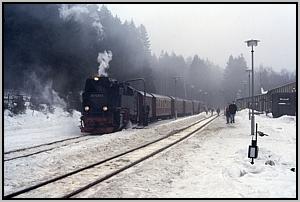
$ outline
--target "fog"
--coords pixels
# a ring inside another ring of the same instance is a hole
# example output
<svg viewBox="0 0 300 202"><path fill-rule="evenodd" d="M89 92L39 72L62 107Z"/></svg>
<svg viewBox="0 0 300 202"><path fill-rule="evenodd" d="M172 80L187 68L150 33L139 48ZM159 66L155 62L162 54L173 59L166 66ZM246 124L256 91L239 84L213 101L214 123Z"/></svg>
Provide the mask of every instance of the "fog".
<svg viewBox="0 0 300 202"><path fill-rule="evenodd" d="M226 65L228 58L231 54L236 56L242 53L245 57L247 64L251 64L251 59L250 50L243 41L251 39L260 39L261 41L255 49L255 66L261 65L272 66L274 70L279 71L284 68L294 72L296 68L296 4L175 4L171 5L161 4L149 4L151 5L139 4L129 5L107 4L113 15L118 15L122 20L131 19L137 24L142 24L146 26L150 38L152 51L158 55L163 50L180 54L186 57L196 54L204 56L222 67Z"/></svg>

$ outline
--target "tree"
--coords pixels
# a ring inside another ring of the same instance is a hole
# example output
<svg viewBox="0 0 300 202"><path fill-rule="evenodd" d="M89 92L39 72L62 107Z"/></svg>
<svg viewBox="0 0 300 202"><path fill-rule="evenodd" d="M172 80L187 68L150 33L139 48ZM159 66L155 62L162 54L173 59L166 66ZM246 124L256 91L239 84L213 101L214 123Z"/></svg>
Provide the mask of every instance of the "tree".
<svg viewBox="0 0 300 202"><path fill-rule="evenodd" d="M247 76L246 71L247 67L246 62L243 56L244 55L239 55L239 56L235 58L231 55L230 56L224 71L223 88L224 91L226 96L225 98L226 102L231 102L237 98L237 93L244 88L242 87L243 81L247 81Z"/></svg>
<svg viewBox="0 0 300 202"><path fill-rule="evenodd" d="M142 24L141 24L138 29L139 31L140 36L143 46L144 50L144 54L145 52L147 56L150 56L151 54L150 46L150 42L148 34L144 25Z"/></svg>

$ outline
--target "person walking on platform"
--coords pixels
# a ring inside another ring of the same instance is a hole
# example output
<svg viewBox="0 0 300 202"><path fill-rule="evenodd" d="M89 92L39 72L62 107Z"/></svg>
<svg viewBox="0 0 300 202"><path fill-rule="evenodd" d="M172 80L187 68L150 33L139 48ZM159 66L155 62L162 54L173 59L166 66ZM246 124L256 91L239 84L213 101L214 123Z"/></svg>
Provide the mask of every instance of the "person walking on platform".
<svg viewBox="0 0 300 202"><path fill-rule="evenodd" d="M235 116L237 109L237 107L234 101L233 102L233 103L229 105L229 111L230 115L231 123L235 123Z"/></svg>
<svg viewBox="0 0 300 202"><path fill-rule="evenodd" d="M227 124L229 124L230 114L228 105L225 109L226 123Z"/></svg>
<svg viewBox="0 0 300 202"><path fill-rule="evenodd" d="M213 115L214 109L215 108L211 108L211 117Z"/></svg>
<svg viewBox="0 0 300 202"><path fill-rule="evenodd" d="M217 111L218 117L220 113L220 108L218 107L216 111Z"/></svg>

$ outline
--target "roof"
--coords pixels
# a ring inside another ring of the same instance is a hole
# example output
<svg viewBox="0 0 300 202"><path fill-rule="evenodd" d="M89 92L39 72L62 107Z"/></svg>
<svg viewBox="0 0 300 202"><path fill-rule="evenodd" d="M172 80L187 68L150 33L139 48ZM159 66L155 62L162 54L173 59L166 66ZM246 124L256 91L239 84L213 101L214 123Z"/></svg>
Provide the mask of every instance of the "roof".
<svg viewBox="0 0 300 202"><path fill-rule="evenodd" d="M183 101L184 99L177 97L176 96L176 100L179 101ZM169 96L173 99L175 99L175 97L173 96Z"/></svg>
<svg viewBox="0 0 300 202"><path fill-rule="evenodd" d="M275 87L276 88L269 89L269 91L278 89L279 88L285 87L291 85L296 85L296 82L291 82L289 83Z"/></svg>
<svg viewBox="0 0 300 202"><path fill-rule="evenodd" d="M151 93L154 97L159 98L167 99L171 100L171 97L162 95L158 95L158 94Z"/></svg>
<svg viewBox="0 0 300 202"><path fill-rule="evenodd" d="M266 96L272 94L272 92L278 89L293 85L296 85L296 82L293 82L289 83L279 86L275 88L270 89L266 92L268 93L260 94L255 94L254 97L261 96ZM253 97L251 96L246 96L248 97L244 97L236 99L237 100L247 99L251 99Z"/></svg>
<svg viewBox="0 0 300 202"><path fill-rule="evenodd" d="M144 95L144 91L135 90L139 93L139 94ZM146 92L146 96L149 97L153 97L153 95Z"/></svg>
<svg viewBox="0 0 300 202"><path fill-rule="evenodd" d="M194 102L191 100L184 99L184 101L190 102Z"/></svg>

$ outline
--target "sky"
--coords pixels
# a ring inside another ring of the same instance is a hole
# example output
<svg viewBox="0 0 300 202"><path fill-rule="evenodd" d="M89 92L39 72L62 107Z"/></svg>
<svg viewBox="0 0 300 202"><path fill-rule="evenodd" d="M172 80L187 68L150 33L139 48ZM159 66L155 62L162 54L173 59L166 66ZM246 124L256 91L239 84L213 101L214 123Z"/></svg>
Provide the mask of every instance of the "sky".
<svg viewBox="0 0 300 202"><path fill-rule="evenodd" d="M245 40L256 39L260 40L259 44L254 50L254 67L257 68L261 65L266 66L271 66L274 70L279 71L284 68L290 71L296 71L296 8L295 4L129 4L106 4L113 15L118 15L122 21L127 20L133 20L137 26L141 24L145 25L148 32L151 43L151 51L159 56L162 50L182 55L185 57L193 56L197 54L204 59L208 59L221 67L225 67L230 55L236 56L243 54L247 62L247 66L251 68L251 48L246 46Z"/></svg>

